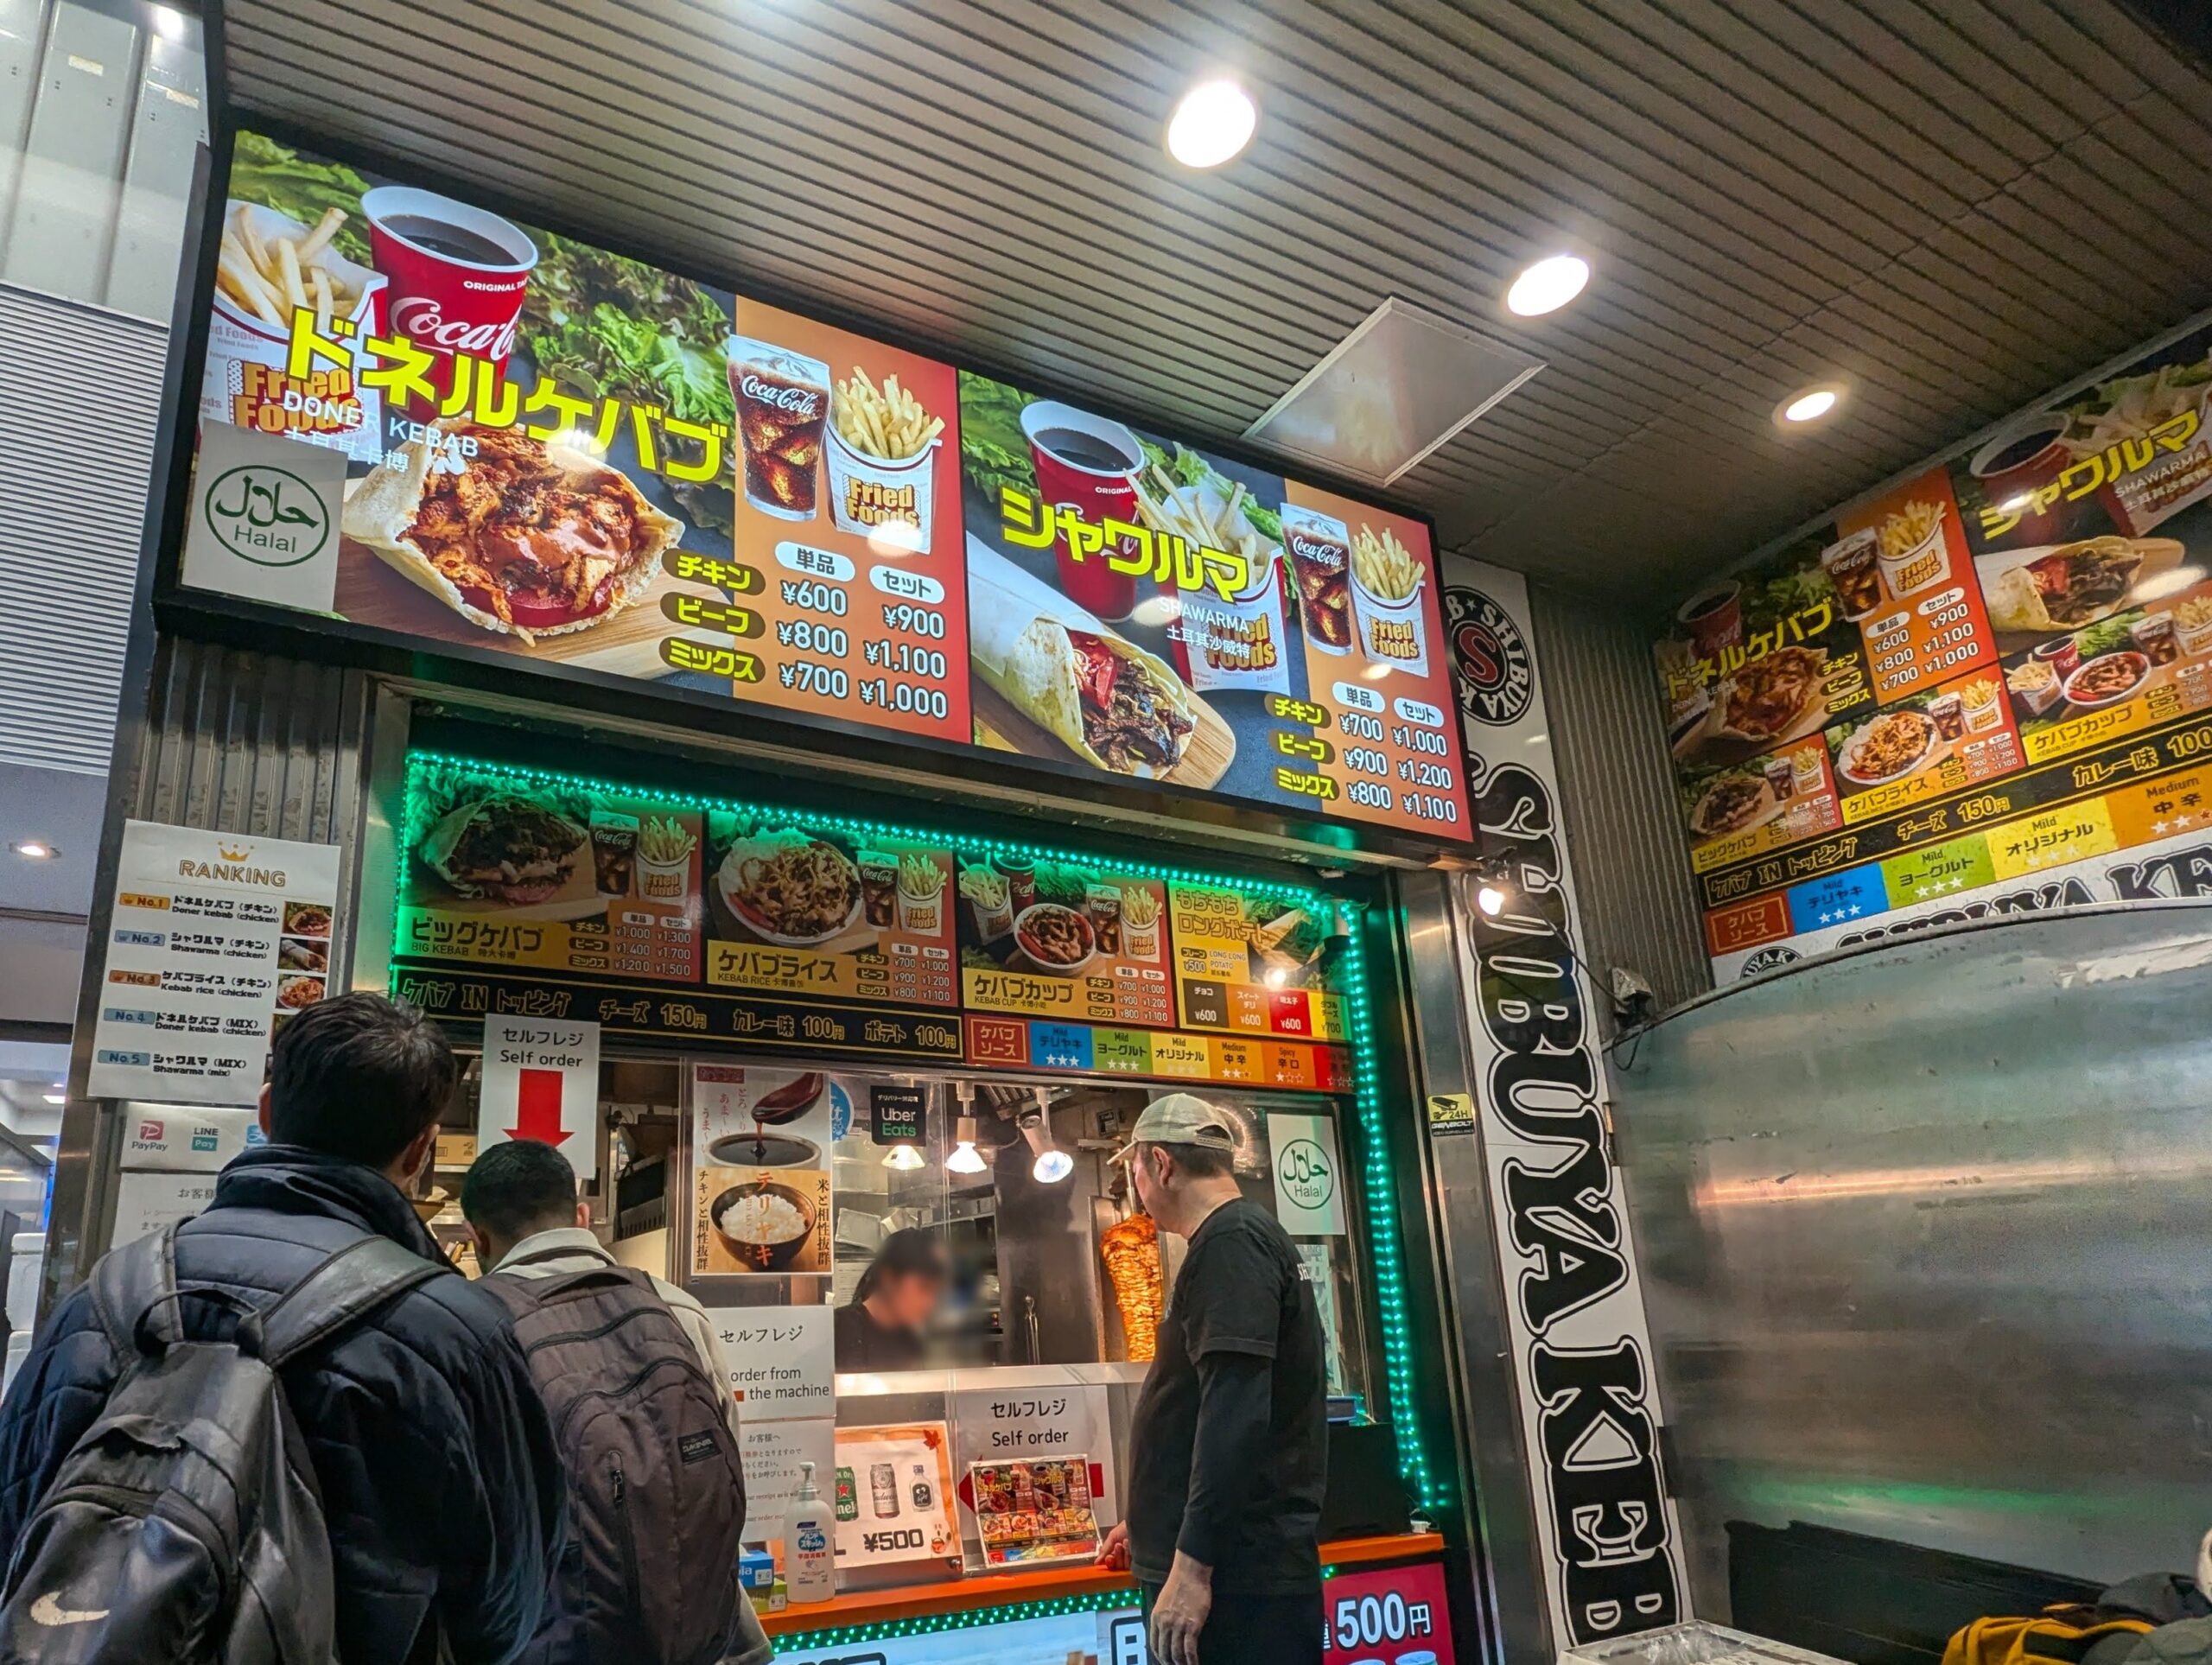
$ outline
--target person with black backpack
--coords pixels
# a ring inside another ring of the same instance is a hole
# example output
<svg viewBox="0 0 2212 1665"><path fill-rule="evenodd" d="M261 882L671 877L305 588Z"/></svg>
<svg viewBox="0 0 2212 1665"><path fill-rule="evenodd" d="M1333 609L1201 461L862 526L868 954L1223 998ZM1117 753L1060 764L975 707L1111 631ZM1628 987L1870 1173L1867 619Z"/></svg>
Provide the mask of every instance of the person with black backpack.
<svg viewBox="0 0 2212 1665"><path fill-rule="evenodd" d="M110 1253L50 1316L0 1409L1 1661L384 1665L505 1665L537 1630L563 1521L563 1477L550 1424L504 1309L449 1267L404 1192L429 1160L457 1071L445 1037L416 1010L370 994L347 994L302 1010L277 1033L260 1114L270 1143L245 1152L224 1168L207 1212Z"/></svg>
<svg viewBox="0 0 2212 1665"><path fill-rule="evenodd" d="M486 1272L480 1285L509 1308L532 1376L544 1397L569 1478L569 1530L543 1625L523 1656L531 1665L708 1665L766 1658L769 1649L737 1581L746 1506L734 1398L710 1319L695 1298L671 1283L618 1263L592 1233L569 1160L544 1142L512 1139L484 1150L464 1179L460 1199Z"/></svg>

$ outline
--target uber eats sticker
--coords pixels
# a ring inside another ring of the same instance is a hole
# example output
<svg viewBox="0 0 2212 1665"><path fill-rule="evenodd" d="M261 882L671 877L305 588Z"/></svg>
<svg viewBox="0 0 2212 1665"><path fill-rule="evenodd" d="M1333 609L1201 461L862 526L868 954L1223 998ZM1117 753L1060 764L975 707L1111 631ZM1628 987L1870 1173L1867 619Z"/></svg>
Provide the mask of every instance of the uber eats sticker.
<svg viewBox="0 0 2212 1665"><path fill-rule="evenodd" d="M1343 1200L1344 1187L1333 1121L1325 1116L1270 1112L1267 1120L1278 1221L1293 1236L1338 1236L1345 1231Z"/></svg>
<svg viewBox="0 0 2212 1665"><path fill-rule="evenodd" d="M327 613L334 607L345 482L345 456L325 448L225 425L209 425L203 436L194 477L181 575L183 584L256 601Z"/></svg>

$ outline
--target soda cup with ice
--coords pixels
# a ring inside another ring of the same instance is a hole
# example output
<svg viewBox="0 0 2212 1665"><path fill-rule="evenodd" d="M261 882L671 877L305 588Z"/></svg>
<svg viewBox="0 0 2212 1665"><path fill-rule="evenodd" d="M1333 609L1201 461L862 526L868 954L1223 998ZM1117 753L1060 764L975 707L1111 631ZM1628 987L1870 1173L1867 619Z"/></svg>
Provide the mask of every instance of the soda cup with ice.
<svg viewBox="0 0 2212 1665"><path fill-rule="evenodd" d="M764 341L733 336L725 344L728 372L738 416L747 501L755 509L778 518L798 521L814 519L817 511L817 482L830 398L830 374L827 365Z"/></svg>

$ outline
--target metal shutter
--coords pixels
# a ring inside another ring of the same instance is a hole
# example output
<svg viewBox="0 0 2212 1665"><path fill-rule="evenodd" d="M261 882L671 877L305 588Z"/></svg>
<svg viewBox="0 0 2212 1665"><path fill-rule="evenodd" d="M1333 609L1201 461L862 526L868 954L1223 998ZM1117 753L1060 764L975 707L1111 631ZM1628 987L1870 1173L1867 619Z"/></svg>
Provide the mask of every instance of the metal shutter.
<svg viewBox="0 0 2212 1665"><path fill-rule="evenodd" d="M109 764L156 432L168 331L158 325L0 285L0 761L102 773Z"/></svg>

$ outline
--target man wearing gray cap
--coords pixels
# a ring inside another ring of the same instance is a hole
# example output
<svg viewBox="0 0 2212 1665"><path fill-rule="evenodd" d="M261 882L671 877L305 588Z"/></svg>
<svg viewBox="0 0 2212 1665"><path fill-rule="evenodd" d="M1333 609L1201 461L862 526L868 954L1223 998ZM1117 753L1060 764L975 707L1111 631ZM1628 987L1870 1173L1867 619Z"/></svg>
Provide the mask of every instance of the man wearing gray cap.
<svg viewBox="0 0 2212 1665"><path fill-rule="evenodd" d="M1109 1533L1103 1556L1108 1565L1130 1564L1140 1583L1152 1652L1160 1665L1319 1665L1325 1619L1316 1536L1326 1473L1324 1341L1314 1301L1290 1236L1267 1211L1243 1197L1234 1172L1238 1140L1230 1116L1193 1095L1176 1093L1147 1106L1123 1151L1137 1197L1159 1227L1189 1243L1160 1328L1157 1352L1134 1414L1126 1522Z"/></svg>

